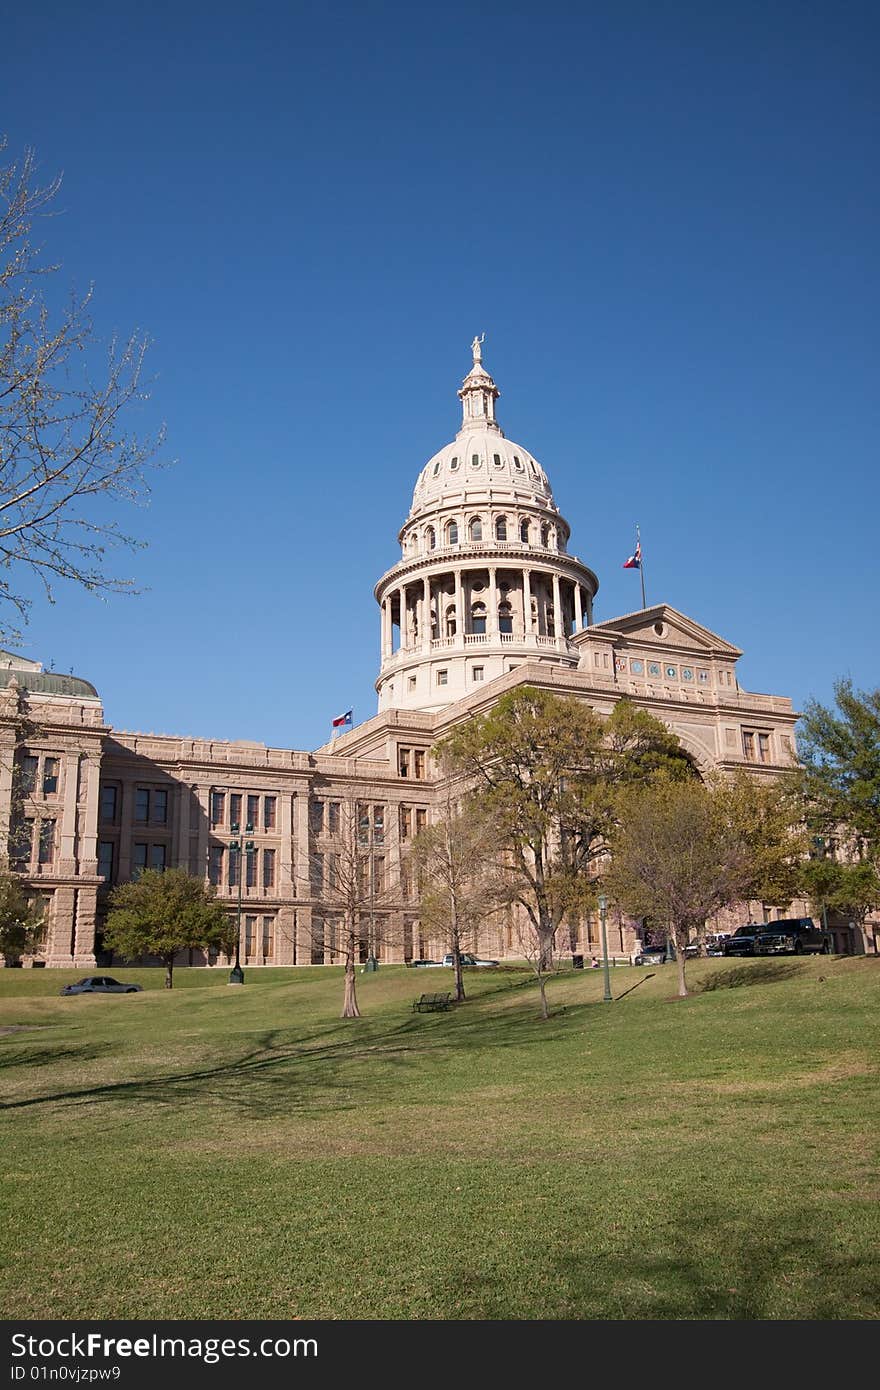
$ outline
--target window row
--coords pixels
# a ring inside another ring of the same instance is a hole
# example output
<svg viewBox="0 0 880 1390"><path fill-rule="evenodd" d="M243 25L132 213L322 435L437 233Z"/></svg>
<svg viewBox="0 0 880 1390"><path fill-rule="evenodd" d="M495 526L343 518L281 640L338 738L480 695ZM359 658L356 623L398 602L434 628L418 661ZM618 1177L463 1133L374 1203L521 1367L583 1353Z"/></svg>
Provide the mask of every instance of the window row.
<svg viewBox="0 0 880 1390"><path fill-rule="evenodd" d="M21 795L33 796L39 787L45 797L57 794L59 789L60 756L52 754L22 755L17 764L18 780L18 789Z"/></svg>
<svg viewBox="0 0 880 1390"><path fill-rule="evenodd" d="M766 731L747 730L742 729L743 758L747 761L765 764L771 762L771 754L770 733Z"/></svg>
<svg viewBox="0 0 880 1390"><path fill-rule="evenodd" d="M398 773L403 778L412 777L416 780L424 780L426 771L426 753L424 749L398 746Z"/></svg>
<svg viewBox="0 0 880 1390"><path fill-rule="evenodd" d="M427 827L427 808L415 807L415 808L402 804L399 808L399 837L401 841L407 840L414 834L418 834Z"/></svg>
<svg viewBox="0 0 880 1390"><path fill-rule="evenodd" d="M134 790L133 820L135 824L143 825L148 824L163 825L168 823L168 788L136 786ZM99 815L101 824L116 824L120 816L122 790L118 784L110 783L101 783Z"/></svg>
<svg viewBox="0 0 880 1390"><path fill-rule="evenodd" d="M214 887L239 887L239 879L242 850L218 844L210 844L208 852L208 880ZM242 886L253 889L261 885L265 889L274 888L276 883L276 851L272 849L245 849Z"/></svg>
<svg viewBox="0 0 880 1390"><path fill-rule="evenodd" d="M264 961L274 959L275 917L270 915L245 915L243 919L243 945L245 964L249 963L261 958Z"/></svg>
<svg viewBox="0 0 880 1390"><path fill-rule="evenodd" d="M494 540L504 542L518 538L522 544L530 545L539 541L542 548L565 551L565 542L561 532L551 523L538 523L523 517L518 523L504 515L496 517L493 527L488 526L483 517L476 515L468 519L465 528L467 540L477 543L494 534ZM459 544L461 532L459 520L453 519L446 522L441 531L433 525L427 526L422 534L423 548L429 551L436 549L439 540L444 546L455 546ZM409 544L418 547L418 538L413 536Z"/></svg>
<svg viewBox="0 0 880 1390"><path fill-rule="evenodd" d="M615 669L619 672L656 679L681 680L685 682L694 682L707 685L710 681L710 673L708 669L679 664L645 660L640 658L628 658L621 656L615 656ZM608 667L608 654L596 652L594 656L595 665Z"/></svg>
<svg viewBox="0 0 880 1390"><path fill-rule="evenodd" d="M314 853L309 856L309 884L311 893L315 896L337 893L342 902L346 902L353 891L366 900L372 900L386 891L386 861L384 856L369 852L352 863L347 856L330 853Z"/></svg>
<svg viewBox="0 0 880 1390"><path fill-rule="evenodd" d="M525 461L517 454L512 454L514 471L525 475L528 471L536 481L546 482L543 473L535 461L527 456ZM479 453L472 453L470 457L470 465L474 472L482 468L484 461L483 456ZM465 455L454 455L450 460L449 467L451 472L457 472L464 461ZM507 461L501 454L493 451L492 458L492 467L498 470L502 469ZM435 461L432 472L432 477L437 477L439 473L443 462L442 458Z"/></svg>
<svg viewBox="0 0 880 1390"><path fill-rule="evenodd" d="M232 830L236 830L241 826L243 812L245 816L245 831L251 833L259 830L274 831L277 827L277 796L239 793L213 790L210 796L210 823L212 829L228 826Z"/></svg>

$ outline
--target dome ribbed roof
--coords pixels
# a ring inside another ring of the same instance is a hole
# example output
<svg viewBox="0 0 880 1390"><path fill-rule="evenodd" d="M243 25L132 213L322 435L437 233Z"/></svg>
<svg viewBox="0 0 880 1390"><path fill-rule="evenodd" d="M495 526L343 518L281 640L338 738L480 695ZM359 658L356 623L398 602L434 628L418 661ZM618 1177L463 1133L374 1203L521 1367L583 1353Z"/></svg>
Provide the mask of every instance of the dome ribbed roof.
<svg viewBox="0 0 880 1390"><path fill-rule="evenodd" d="M543 505L556 509L549 481L544 471L528 450L506 438L495 418L494 405L500 393L493 379L481 364L481 341L475 338L472 347L475 362L458 393L463 407L462 426L455 438L430 459L416 480L410 516L441 505L445 494L485 488L518 495L530 494Z"/></svg>

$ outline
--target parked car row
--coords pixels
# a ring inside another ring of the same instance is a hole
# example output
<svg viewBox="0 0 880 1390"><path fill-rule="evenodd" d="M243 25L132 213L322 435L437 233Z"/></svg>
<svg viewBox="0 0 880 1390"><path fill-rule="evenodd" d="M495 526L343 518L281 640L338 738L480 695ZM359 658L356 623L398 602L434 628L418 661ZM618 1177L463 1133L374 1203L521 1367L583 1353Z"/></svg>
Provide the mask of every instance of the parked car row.
<svg viewBox="0 0 880 1390"><path fill-rule="evenodd" d="M724 956L750 956L784 954L831 953L831 939L828 933L816 927L812 917L781 919L763 924L751 923L739 927L724 943Z"/></svg>
<svg viewBox="0 0 880 1390"><path fill-rule="evenodd" d="M449 968L454 966L454 953L447 953L441 961L421 959L411 961L412 967L427 968ZM461 963L463 967L497 967L500 963L496 960L478 958L469 953L461 952Z"/></svg>

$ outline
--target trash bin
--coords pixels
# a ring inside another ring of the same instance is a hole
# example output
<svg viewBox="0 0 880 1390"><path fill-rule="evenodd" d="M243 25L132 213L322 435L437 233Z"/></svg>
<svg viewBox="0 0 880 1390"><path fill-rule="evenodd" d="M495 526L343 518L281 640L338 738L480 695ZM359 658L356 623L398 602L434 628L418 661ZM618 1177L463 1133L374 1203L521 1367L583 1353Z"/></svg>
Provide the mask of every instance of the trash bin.
<svg viewBox="0 0 880 1390"><path fill-rule="evenodd" d="M581 954L572 954L572 967L575 969L584 969L584 956Z"/></svg>
<svg viewBox="0 0 880 1390"><path fill-rule="evenodd" d="M240 967L233 967L230 973L229 984L232 985L240 985L244 983L244 970Z"/></svg>
<svg viewBox="0 0 880 1390"><path fill-rule="evenodd" d="M367 957L364 968L366 972L376 972L380 966L378 960L375 956L371 955Z"/></svg>

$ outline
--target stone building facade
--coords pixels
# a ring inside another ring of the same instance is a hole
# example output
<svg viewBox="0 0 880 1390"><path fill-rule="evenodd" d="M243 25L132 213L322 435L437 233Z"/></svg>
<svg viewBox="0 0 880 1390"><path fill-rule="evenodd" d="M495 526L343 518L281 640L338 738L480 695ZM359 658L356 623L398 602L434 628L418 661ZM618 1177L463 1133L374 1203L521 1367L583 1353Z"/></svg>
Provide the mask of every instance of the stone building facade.
<svg viewBox="0 0 880 1390"><path fill-rule="evenodd" d="M664 603L594 624L595 573L569 551L570 528L555 503L547 475L529 450L505 438L496 417L497 386L482 364L481 344L474 339L472 367L461 386L462 425L455 439L425 464L417 479L410 512L399 534L401 558L375 585L381 617L377 715L313 752L271 748L261 744L120 733L106 725L99 696L89 681L44 672L38 663L0 653L0 832L10 843L10 862L45 903L47 934L38 964L89 967L99 962L107 890L143 868L179 866L212 882L232 913L241 906L241 959L248 965L325 964L338 958L332 875L347 815L368 847L370 872L364 887L363 949L390 961L430 956L446 949L421 931L416 891L407 867L407 842L434 816L439 777L429 750L458 722L488 709L503 693L523 683L578 697L606 716L622 697L642 706L670 726L701 771L747 766L757 775L774 777L793 762L796 713L787 697L746 693L736 678L740 649ZM516 952L512 927L503 923L487 927L478 949L500 956ZM612 923L610 949L628 957L638 944L634 924ZM839 949L877 949L872 931L860 937L840 929ZM597 923L584 921L576 949L588 953L597 945ZM238 827L246 827L247 852L236 851Z"/></svg>

